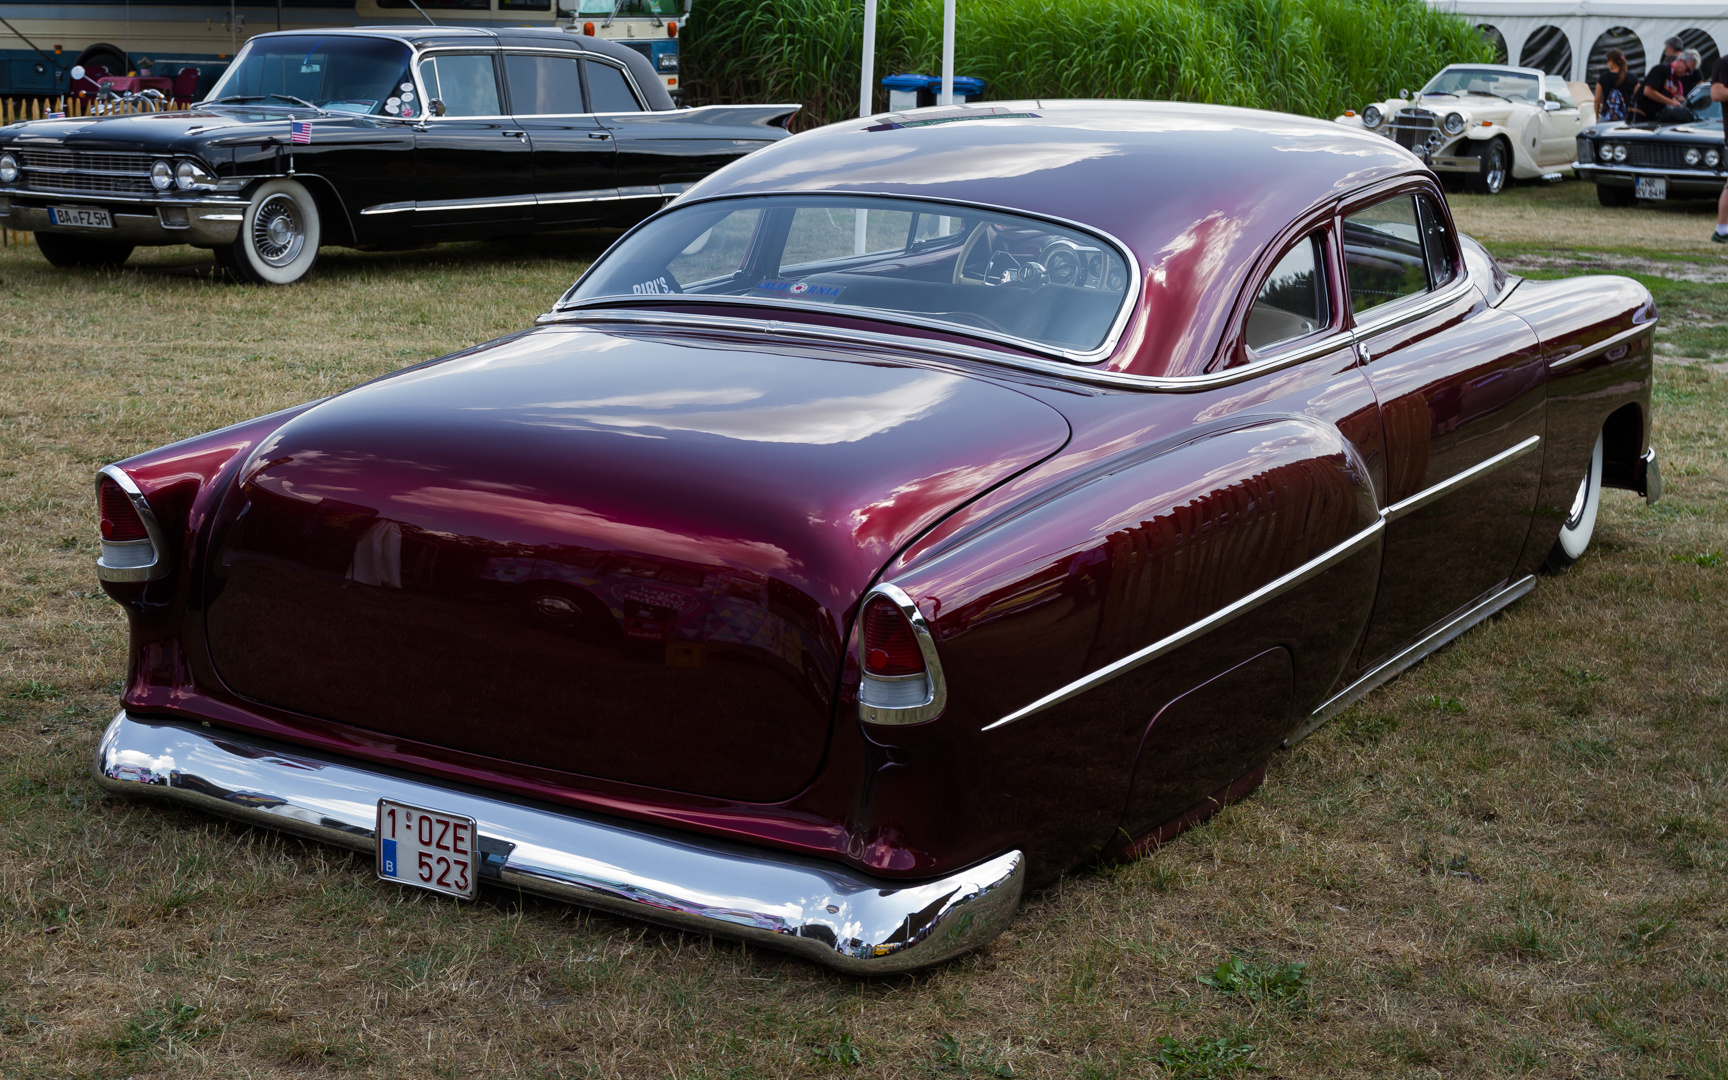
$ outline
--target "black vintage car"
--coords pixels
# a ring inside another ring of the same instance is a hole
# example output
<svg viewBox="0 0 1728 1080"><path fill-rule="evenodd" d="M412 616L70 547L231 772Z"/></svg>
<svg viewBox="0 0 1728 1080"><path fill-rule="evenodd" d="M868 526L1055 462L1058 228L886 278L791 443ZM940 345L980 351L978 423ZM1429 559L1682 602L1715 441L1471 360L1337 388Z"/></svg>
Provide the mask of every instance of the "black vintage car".
<svg viewBox="0 0 1728 1080"><path fill-rule="evenodd" d="M631 225L720 166L782 137L797 106L751 105L677 109L644 57L623 45L556 29L370 28L262 34L249 41L204 101L189 111L103 118L32 121L0 128L0 224L34 232L44 257L62 267L121 264L136 246L185 244L212 249L219 263L240 280L278 285L298 281L313 267L320 244L389 249L594 225Z"/></svg>
<svg viewBox="0 0 1728 1080"><path fill-rule="evenodd" d="M1604 206L1631 206L1637 199L1718 198L1728 180L1728 152L1725 148L1722 104L1711 101L1709 82L1697 85L1686 101L1697 120L1671 125L1604 123L1587 128L1578 136L1575 172L1579 178L1595 183L1599 201Z"/></svg>

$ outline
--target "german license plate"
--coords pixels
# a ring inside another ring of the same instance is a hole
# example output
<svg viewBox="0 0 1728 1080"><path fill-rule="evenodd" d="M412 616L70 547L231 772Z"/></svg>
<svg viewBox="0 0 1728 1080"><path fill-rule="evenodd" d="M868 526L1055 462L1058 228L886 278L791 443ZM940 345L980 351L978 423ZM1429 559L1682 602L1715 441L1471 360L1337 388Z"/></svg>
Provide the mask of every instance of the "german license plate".
<svg viewBox="0 0 1728 1080"><path fill-rule="evenodd" d="M1638 177L1635 182L1635 197L1642 199L1661 200L1666 198L1667 188L1667 177Z"/></svg>
<svg viewBox="0 0 1728 1080"><path fill-rule="evenodd" d="M377 873L380 878L466 899L476 898L478 881L477 829L475 819L380 798L377 807Z"/></svg>
<svg viewBox="0 0 1728 1080"><path fill-rule="evenodd" d="M98 208L68 208L60 207L49 209L51 223L55 225L91 228L111 229L113 225L109 211Z"/></svg>

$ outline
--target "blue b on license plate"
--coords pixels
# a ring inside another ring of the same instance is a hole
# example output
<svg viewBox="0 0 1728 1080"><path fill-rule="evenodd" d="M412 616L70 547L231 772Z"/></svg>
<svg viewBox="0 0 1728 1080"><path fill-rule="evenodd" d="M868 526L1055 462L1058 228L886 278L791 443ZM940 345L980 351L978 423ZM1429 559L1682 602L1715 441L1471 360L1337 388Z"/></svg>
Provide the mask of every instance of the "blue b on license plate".
<svg viewBox="0 0 1728 1080"><path fill-rule="evenodd" d="M381 878L471 900L477 895L478 878L477 829L475 819L380 798L377 807L377 874Z"/></svg>
<svg viewBox="0 0 1728 1080"><path fill-rule="evenodd" d="M111 216L106 209L83 207L55 207L49 209L50 220L53 225L108 229L113 227Z"/></svg>

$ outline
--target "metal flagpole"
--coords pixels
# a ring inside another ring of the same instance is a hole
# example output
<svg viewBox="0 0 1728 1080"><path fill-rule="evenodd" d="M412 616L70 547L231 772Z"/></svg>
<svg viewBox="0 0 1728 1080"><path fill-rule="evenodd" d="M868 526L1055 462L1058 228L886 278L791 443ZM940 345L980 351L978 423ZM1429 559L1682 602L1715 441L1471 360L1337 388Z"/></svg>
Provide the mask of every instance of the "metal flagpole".
<svg viewBox="0 0 1728 1080"><path fill-rule="evenodd" d="M876 29L878 0L864 0L863 50L861 68L860 107L859 117L867 117L873 113L874 56L876 43ZM867 210L860 208L855 211L854 254L862 255L865 251L867 236Z"/></svg>
<svg viewBox="0 0 1728 1080"><path fill-rule="evenodd" d="M944 0L944 11L942 76L940 104L944 106L951 106L953 101L954 53L955 31L955 0Z"/></svg>

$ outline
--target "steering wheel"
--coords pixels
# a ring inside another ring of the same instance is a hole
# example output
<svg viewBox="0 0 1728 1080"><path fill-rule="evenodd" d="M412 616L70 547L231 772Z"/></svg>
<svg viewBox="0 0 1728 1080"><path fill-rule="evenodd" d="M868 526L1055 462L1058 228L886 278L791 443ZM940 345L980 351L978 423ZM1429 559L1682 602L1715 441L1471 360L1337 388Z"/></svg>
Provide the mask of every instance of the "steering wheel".
<svg viewBox="0 0 1728 1080"><path fill-rule="evenodd" d="M952 284L984 285L988 282L982 278L976 280L966 277L963 272L981 237L986 240L988 253L994 251L993 237L989 235L989 223L981 220L974 228L962 246L952 274Z"/></svg>

